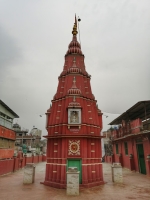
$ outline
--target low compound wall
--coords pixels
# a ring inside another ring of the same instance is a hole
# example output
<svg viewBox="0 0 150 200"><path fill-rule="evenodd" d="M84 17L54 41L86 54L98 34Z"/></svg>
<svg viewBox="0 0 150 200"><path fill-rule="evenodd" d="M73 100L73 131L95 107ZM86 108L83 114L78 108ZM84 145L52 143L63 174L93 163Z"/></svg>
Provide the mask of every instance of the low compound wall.
<svg viewBox="0 0 150 200"><path fill-rule="evenodd" d="M24 157L15 157L11 159L6 159L0 160L0 175L2 175L12 172L14 172L20 169L25 168L23 167L27 164L25 163L37 163L46 161L46 156L44 155L38 155L40 156Z"/></svg>
<svg viewBox="0 0 150 200"><path fill-rule="evenodd" d="M9 159L5 160L0 160L0 175L6 174L10 172L13 172L14 164L14 159Z"/></svg>
<svg viewBox="0 0 150 200"><path fill-rule="evenodd" d="M114 157L112 156L105 156L105 162L107 163L111 163L111 165L114 161Z"/></svg>

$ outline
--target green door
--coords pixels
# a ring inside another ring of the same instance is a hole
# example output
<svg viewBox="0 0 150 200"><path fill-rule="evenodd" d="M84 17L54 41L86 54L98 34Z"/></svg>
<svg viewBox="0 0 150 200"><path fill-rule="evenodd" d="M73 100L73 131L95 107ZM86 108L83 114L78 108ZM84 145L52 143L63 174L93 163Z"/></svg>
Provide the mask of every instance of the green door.
<svg viewBox="0 0 150 200"><path fill-rule="evenodd" d="M77 167L78 171L80 172L79 175L79 182L81 185L82 181L82 173L81 160L77 159L68 159L67 162L67 169L68 171L68 167Z"/></svg>
<svg viewBox="0 0 150 200"><path fill-rule="evenodd" d="M145 174L146 174L146 169L145 162L144 153L143 144L137 144L137 149L138 157L139 169L140 173Z"/></svg>

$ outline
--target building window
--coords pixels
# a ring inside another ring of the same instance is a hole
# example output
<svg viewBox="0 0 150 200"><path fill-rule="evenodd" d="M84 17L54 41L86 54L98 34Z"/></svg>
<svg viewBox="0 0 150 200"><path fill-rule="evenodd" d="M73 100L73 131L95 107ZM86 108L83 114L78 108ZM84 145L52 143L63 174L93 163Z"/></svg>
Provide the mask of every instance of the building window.
<svg viewBox="0 0 150 200"><path fill-rule="evenodd" d="M117 143L116 146L116 154L119 154L118 145Z"/></svg>
<svg viewBox="0 0 150 200"><path fill-rule="evenodd" d="M128 155L128 144L129 143L125 142L124 143L125 155Z"/></svg>

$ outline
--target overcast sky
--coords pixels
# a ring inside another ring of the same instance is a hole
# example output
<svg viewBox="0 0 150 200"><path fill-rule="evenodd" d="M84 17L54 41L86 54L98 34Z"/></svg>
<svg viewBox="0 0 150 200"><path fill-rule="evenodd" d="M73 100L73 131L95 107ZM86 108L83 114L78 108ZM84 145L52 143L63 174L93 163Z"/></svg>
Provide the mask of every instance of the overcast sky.
<svg viewBox="0 0 150 200"><path fill-rule="evenodd" d="M72 39L71 31L73 26L75 13L81 18L80 27L80 34L82 50L85 56L86 71L92 75L91 84L93 93L98 102L99 107L108 118L104 116L103 120L104 124L104 130L109 129L108 123L140 100L150 100L150 0L94 0L90 1L84 0L54 0L56 1L48 0L0 0L0 99L6 103L10 108L20 116L19 120L14 120L14 122L18 121L22 128L26 128L30 130L35 126L43 131L43 135L47 135L45 128L45 116L43 115L49 107L57 88L58 82L58 77L63 69L64 61L64 56L68 48L68 45Z"/></svg>

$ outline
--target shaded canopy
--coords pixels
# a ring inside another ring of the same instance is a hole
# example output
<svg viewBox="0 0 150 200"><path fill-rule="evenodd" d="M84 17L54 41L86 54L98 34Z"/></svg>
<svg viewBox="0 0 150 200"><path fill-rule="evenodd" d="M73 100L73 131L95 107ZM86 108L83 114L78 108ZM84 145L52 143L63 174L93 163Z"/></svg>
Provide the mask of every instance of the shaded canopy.
<svg viewBox="0 0 150 200"><path fill-rule="evenodd" d="M142 119L143 120L148 119L146 118L150 118L150 100L146 100L148 101L140 101L138 102L130 108L125 112L108 124L111 125L117 125L122 123L122 120L128 121L130 120L134 120L138 118Z"/></svg>

